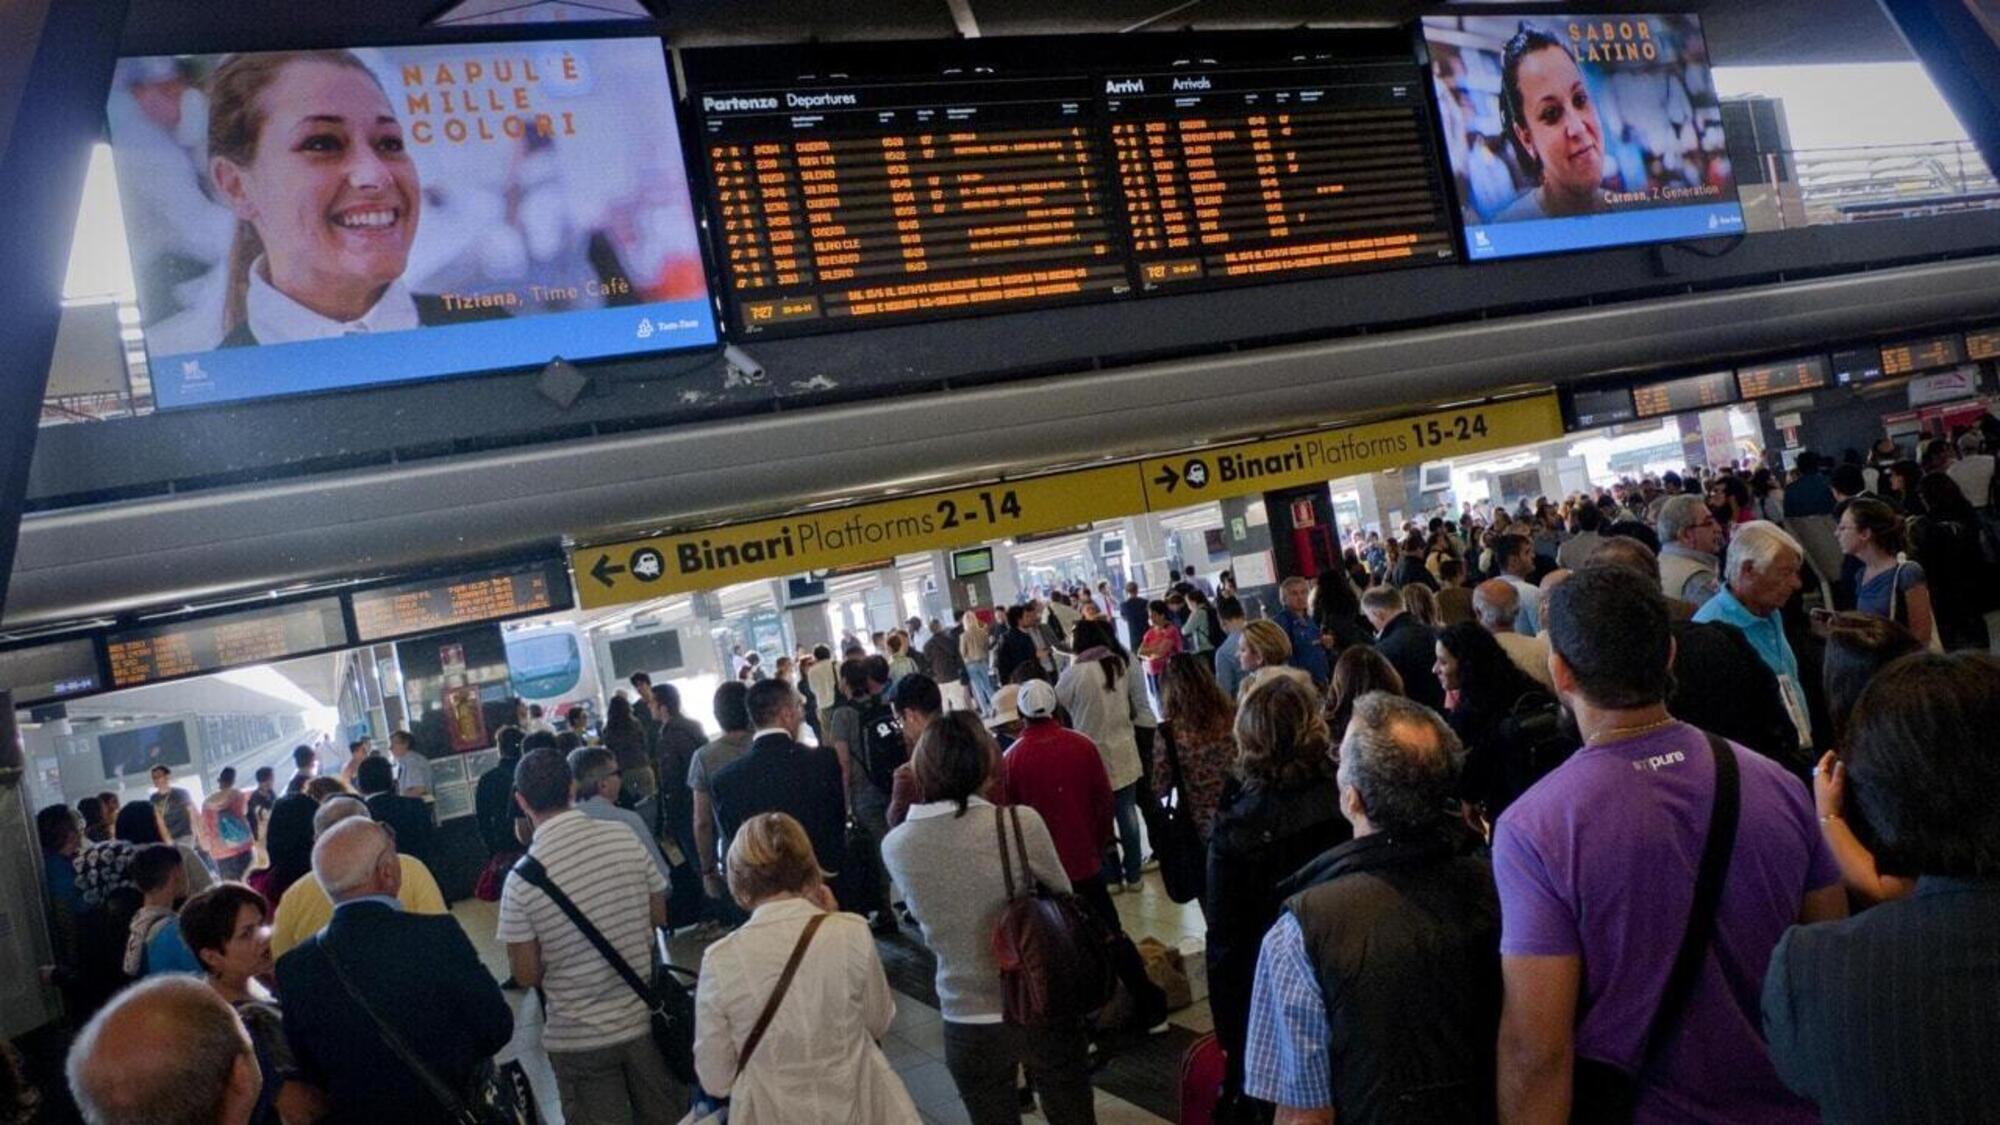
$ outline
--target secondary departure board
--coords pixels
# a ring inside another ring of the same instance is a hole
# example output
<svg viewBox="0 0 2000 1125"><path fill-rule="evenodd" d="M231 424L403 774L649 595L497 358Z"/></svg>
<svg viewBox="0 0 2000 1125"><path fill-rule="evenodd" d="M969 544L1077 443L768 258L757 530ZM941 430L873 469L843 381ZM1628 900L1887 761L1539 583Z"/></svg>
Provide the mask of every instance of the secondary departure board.
<svg viewBox="0 0 2000 1125"><path fill-rule="evenodd" d="M111 689L128 688L181 677L282 660L347 646L349 642L339 598L326 598L166 624L111 631L106 638Z"/></svg>
<svg viewBox="0 0 2000 1125"><path fill-rule="evenodd" d="M1634 387L1633 394L1637 415L1641 419L1705 409L1735 402L1737 386L1733 373L1728 370Z"/></svg>
<svg viewBox="0 0 2000 1125"><path fill-rule="evenodd" d="M1830 358L1831 368L1835 382L1840 385L1858 384L1876 381L1884 376L1881 350L1870 345L1834 352Z"/></svg>
<svg viewBox="0 0 2000 1125"><path fill-rule="evenodd" d="M2000 359L2000 325L1992 328L1977 330L1966 333L1964 338L1967 358L1974 361Z"/></svg>
<svg viewBox="0 0 2000 1125"><path fill-rule="evenodd" d="M1830 380L1827 356L1815 355L1738 369L1737 380L1742 398L1753 399L1826 387Z"/></svg>
<svg viewBox="0 0 2000 1125"><path fill-rule="evenodd" d="M1420 71L1408 62L1236 70L1181 67L1171 72L1109 75L1102 82L1120 194L1140 285L1148 289L1348 272L1433 263L1454 256L1454 241L1429 145Z"/></svg>
<svg viewBox="0 0 2000 1125"><path fill-rule="evenodd" d="M1115 241L1088 80L1065 81L965 81L737 91L700 95L697 105L724 270L737 328L747 333L827 323L898 320L1118 295L1130 284Z"/></svg>
<svg viewBox="0 0 2000 1125"><path fill-rule="evenodd" d="M564 566L557 562L491 569L380 588L349 595L358 643L369 643L537 613L554 612L570 608L572 601Z"/></svg>
<svg viewBox="0 0 2000 1125"><path fill-rule="evenodd" d="M85 636L41 645L0 651L0 687L11 691L14 706L24 707L93 693L102 689L95 644Z"/></svg>
<svg viewBox="0 0 2000 1125"><path fill-rule="evenodd" d="M1952 334L1906 341L1884 346L1882 352L1884 374L1890 377L1956 366L1966 361L1966 351L1961 337Z"/></svg>

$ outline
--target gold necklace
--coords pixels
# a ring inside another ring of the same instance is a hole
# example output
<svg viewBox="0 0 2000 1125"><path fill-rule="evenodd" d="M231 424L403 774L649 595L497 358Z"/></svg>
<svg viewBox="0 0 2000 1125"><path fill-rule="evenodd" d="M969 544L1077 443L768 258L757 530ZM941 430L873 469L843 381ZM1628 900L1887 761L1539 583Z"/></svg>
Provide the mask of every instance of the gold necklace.
<svg viewBox="0 0 2000 1125"><path fill-rule="evenodd" d="M1675 725L1680 721L1676 718L1669 716L1663 719L1643 724L1610 728L1588 738L1586 744L1592 746L1601 745L1608 742L1630 740Z"/></svg>

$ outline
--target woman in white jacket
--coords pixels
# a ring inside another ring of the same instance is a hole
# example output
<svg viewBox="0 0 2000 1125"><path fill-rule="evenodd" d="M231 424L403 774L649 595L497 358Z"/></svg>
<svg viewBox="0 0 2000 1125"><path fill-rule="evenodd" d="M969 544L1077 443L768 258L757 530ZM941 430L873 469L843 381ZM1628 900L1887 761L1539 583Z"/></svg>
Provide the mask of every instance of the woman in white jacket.
<svg viewBox="0 0 2000 1125"><path fill-rule="evenodd" d="M1073 645L1076 655L1056 684L1056 698L1070 717L1070 726L1096 743L1113 790L1120 864L1107 860L1103 873L1107 887L1112 893L1138 888L1144 858L1138 800L1144 771L1140 727L1145 730L1148 753L1152 729L1157 725L1143 681L1133 671L1104 622L1084 621L1078 623Z"/></svg>
<svg viewBox="0 0 2000 1125"><path fill-rule="evenodd" d="M702 1090L712 1099L729 1099L729 1120L736 1125L784 1122L788 1125L919 1125L921 1120L903 1084L877 1045L893 1021L895 1003L865 919L837 911L803 827L789 815L769 812L744 822L726 856L727 878L733 898L752 914L747 923L705 950L697 991L695 1063ZM796 972L754 1048L748 1043L790 959L804 941ZM821 919L809 939L805 934L814 919Z"/></svg>

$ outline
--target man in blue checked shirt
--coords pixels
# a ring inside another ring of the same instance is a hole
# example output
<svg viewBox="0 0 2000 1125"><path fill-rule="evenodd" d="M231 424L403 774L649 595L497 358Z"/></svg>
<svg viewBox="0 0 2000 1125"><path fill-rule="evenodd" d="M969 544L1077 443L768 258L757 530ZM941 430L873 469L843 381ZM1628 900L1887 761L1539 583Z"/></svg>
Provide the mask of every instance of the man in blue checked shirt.
<svg viewBox="0 0 2000 1125"><path fill-rule="evenodd" d="M1245 1093L1278 1106L1277 1125L1419 1121L1441 1125L1490 1122L1494 1117L1494 1057L1501 994L1498 898L1489 862L1469 854L1469 837L1447 813L1465 755L1461 743L1435 711L1398 697L1375 692L1360 698L1340 751L1338 778L1342 811L1356 835L1304 867L1284 889L1293 894L1262 946L1253 995L1245 1058Z"/></svg>

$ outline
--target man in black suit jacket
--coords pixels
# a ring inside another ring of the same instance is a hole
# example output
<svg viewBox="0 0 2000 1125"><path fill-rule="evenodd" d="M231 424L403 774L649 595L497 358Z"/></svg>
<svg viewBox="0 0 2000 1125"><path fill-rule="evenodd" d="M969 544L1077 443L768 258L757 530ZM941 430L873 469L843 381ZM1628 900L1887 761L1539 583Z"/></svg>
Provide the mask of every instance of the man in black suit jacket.
<svg viewBox="0 0 2000 1125"><path fill-rule="evenodd" d="M839 873L845 852L846 792L839 758L830 747L809 748L796 740L805 716L802 696L786 681L772 678L750 686L747 702L755 733L748 754L716 773L710 780L711 795L724 836L725 851L741 823L764 812L784 812L798 820L813 843L817 861L824 871Z"/></svg>
<svg viewBox="0 0 2000 1125"><path fill-rule="evenodd" d="M390 827L395 835L395 843L399 853L409 855L430 867L433 861L432 842L434 827L430 803L420 799L396 794L393 763L387 758L372 756L362 762L356 771L356 787L362 796L373 819Z"/></svg>
<svg viewBox="0 0 2000 1125"><path fill-rule="evenodd" d="M1844 763L1829 754L1815 771L1824 834L1843 841L1850 856L1860 847L1843 819L1859 812L1874 829L1882 872L1917 876L1914 897L1883 903L1845 920L1791 928L1773 951L1763 994L1764 1025L1773 1063L1787 1087L1816 1102L1826 1124L1993 1121L2000 1102L2000 1069L1993 1066L1993 1046L2000 1041L2000 802L2000 760L1990 740L2000 725L2000 664L1985 654L1911 655L1880 671L1861 695L1844 732Z"/></svg>
<svg viewBox="0 0 2000 1125"><path fill-rule="evenodd" d="M1443 689L1435 674L1437 630L1418 621L1407 613L1401 591L1392 586L1377 586L1366 591L1361 598L1363 611L1377 632L1376 648L1398 672L1403 682L1405 697L1440 711L1444 703Z"/></svg>
<svg viewBox="0 0 2000 1125"><path fill-rule="evenodd" d="M344 988L330 958L335 958L356 991L438 1078L454 1091L467 1091L484 1063L511 1040L514 1019L504 997L454 917L405 914L396 901L401 871L394 840L373 820L356 817L335 824L314 844L313 871L334 904L334 916L325 929L282 957L276 965L286 1037L306 1080L324 1091L331 1107L328 1125L434 1125L447 1115L424 1081L386 1042L380 1026Z"/></svg>

